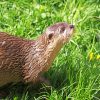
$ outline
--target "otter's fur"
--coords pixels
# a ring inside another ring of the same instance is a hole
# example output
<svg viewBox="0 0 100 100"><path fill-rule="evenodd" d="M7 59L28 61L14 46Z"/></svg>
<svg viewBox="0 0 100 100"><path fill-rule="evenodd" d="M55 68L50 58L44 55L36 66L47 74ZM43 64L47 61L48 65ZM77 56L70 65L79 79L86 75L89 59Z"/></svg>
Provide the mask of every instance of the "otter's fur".
<svg viewBox="0 0 100 100"><path fill-rule="evenodd" d="M57 54L65 42L69 40L72 35L73 31L73 29L72 25L68 25L67 23L63 22L59 23L57 23L47 28L45 32L36 40L28 40L11 35L8 34L3 32L0 32L0 87L9 83L16 83L22 81L26 83L29 82L33 82L33 83L41 79L41 75L50 68L50 66L52 63Z"/></svg>

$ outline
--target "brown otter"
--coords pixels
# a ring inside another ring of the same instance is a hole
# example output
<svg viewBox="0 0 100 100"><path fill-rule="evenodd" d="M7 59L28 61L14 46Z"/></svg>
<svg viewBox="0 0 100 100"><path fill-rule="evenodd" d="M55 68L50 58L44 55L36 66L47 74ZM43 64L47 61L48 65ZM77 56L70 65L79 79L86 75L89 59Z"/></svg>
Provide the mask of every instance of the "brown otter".
<svg viewBox="0 0 100 100"><path fill-rule="evenodd" d="M72 25L70 25L64 22L59 22L47 28L46 30L38 39L34 40L28 40L17 37L1 32L0 33L0 87L9 83L16 83L21 81L27 83L31 82L33 83L40 80L44 80L43 79L41 76L43 73L49 69L54 59L59 51L63 45L64 43L68 42L71 37L73 33L74 26Z"/></svg>

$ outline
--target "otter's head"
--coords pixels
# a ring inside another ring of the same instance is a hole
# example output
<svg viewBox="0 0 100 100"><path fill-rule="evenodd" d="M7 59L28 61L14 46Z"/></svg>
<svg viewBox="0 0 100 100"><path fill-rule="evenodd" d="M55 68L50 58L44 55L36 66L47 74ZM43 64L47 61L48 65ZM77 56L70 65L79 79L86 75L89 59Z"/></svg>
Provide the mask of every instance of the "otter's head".
<svg viewBox="0 0 100 100"><path fill-rule="evenodd" d="M48 46L52 44L53 46L54 44L56 45L54 46L63 44L67 42L68 42L72 35L73 35L74 25L70 25L64 22L61 22L57 23L47 28L45 33L47 42L48 42Z"/></svg>
<svg viewBox="0 0 100 100"><path fill-rule="evenodd" d="M48 27L44 33L40 38L39 41L40 39L43 46L44 44L44 48L45 50L43 54L45 56L42 56L42 60L43 58L47 59L47 63L45 64L49 63L48 64L47 66L51 65L52 61L53 61L57 54L60 50L63 45L67 42L68 42L71 37L73 34L74 26L72 25L70 25L64 22L61 22L57 23ZM48 69L47 67L46 71Z"/></svg>

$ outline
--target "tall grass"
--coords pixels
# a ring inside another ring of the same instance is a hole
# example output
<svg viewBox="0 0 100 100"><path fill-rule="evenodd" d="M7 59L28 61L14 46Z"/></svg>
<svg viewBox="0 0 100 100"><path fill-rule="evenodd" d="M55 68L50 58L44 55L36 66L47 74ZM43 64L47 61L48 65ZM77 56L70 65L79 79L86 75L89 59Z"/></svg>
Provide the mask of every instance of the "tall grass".
<svg viewBox="0 0 100 100"><path fill-rule="evenodd" d="M98 0L45 0L1 0L0 3L0 31L4 31L17 36L22 37L29 39L34 39L41 34L46 27L52 24L60 21L64 21L75 25L75 34L72 40L64 46L61 50L53 63L51 68L50 69L45 75L50 81L51 83L51 87L46 87L45 85L41 86L39 90L35 92L34 88L23 87L25 88L23 90L20 94L19 90L20 91L22 87L18 85L11 88L10 91L12 96L11 97L14 100L45 100L43 99L50 100L100 100L100 59L97 59L97 55L100 55L100 1Z"/></svg>

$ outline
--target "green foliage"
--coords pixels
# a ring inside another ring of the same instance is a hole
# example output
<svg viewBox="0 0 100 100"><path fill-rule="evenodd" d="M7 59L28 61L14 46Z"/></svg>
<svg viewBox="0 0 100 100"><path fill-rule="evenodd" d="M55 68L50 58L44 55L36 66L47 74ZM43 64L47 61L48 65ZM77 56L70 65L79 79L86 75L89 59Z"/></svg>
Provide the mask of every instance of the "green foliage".
<svg viewBox="0 0 100 100"><path fill-rule="evenodd" d="M52 86L50 87L41 86L40 90L34 92L34 88L31 89L27 86L23 88L22 94L18 91L20 91L22 87L18 86L13 87L11 90L11 94L14 96L10 97L14 100L42 100L46 99L51 100L99 100L100 98L100 59L96 59L97 55L100 55L100 1L98 0L0 0L0 31L8 32L11 34L29 39L34 39L41 34L46 27L54 23L61 21L65 21L67 22L75 25L75 35L73 36L73 40L72 40L63 47L54 62L50 70L46 73L46 77L50 79L51 83ZM91 58L90 53L93 53L93 56ZM8 98L5 99L8 100Z"/></svg>

